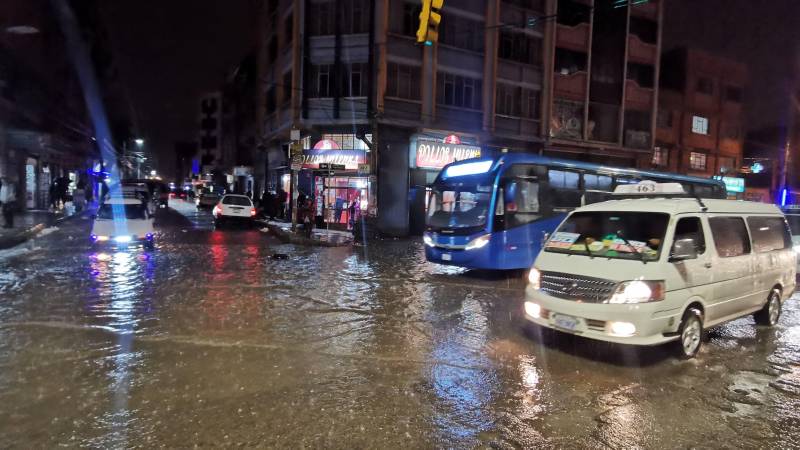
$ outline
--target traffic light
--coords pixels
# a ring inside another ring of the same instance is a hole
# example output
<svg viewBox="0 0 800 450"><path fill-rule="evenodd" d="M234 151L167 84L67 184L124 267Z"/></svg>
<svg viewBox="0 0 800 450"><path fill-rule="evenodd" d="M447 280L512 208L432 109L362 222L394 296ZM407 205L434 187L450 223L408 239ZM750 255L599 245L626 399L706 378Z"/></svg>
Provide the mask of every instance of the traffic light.
<svg viewBox="0 0 800 450"><path fill-rule="evenodd" d="M417 34L417 43L423 43L429 46L438 41L438 27L441 20L441 10L444 0L422 0L422 8L419 16L420 22Z"/></svg>

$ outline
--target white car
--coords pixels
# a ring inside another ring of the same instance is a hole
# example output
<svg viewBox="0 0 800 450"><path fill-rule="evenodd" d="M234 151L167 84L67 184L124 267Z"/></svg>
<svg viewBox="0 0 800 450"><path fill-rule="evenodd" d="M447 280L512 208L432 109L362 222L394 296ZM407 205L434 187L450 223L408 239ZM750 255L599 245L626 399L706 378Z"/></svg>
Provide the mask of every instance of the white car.
<svg viewBox="0 0 800 450"><path fill-rule="evenodd" d="M100 206L94 218L91 234L91 239L94 244L101 245L116 245L123 246L139 244L151 249L154 245L155 234L153 225L154 219L145 203L135 198L111 198Z"/></svg>
<svg viewBox="0 0 800 450"><path fill-rule="evenodd" d="M682 187L674 185L658 198L658 189L649 185L630 185L630 192L649 192L648 197L603 202L578 208L569 215L545 244L530 272L524 307L526 319L540 326L599 340L634 345L653 345L674 341L680 357L691 358L699 351L705 329L751 314L759 325L774 326L780 317L783 302L790 298L796 287L796 255L784 216L775 205L729 200L700 200L692 198L673 198Z"/></svg>
<svg viewBox="0 0 800 450"><path fill-rule="evenodd" d="M215 220L215 226L219 227L223 224L237 222L252 226L256 215L256 210L253 203L250 198L244 195L227 194L219 201L213 209L213 213Z"/></svg>

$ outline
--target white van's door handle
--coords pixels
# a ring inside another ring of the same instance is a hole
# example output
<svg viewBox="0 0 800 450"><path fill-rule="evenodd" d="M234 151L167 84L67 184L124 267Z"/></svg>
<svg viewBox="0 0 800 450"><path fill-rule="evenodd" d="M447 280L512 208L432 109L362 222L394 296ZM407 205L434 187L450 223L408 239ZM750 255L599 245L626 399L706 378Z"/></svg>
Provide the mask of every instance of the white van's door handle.
<svg viewBox="0 0 800 450"><path fill-rule="evenodd" d="M705 262L704 265L705 268L710 268L712 267L712 263L710 262Z"/></svg>

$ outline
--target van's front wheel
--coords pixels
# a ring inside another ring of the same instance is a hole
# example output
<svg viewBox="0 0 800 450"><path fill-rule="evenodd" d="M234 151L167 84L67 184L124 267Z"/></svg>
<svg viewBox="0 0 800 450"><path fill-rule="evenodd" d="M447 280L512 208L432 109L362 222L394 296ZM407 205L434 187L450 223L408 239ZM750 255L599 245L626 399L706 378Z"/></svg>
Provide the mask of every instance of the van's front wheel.
<svg viewBox="0 0 800 450"><path fill-rule="evenodd" d="M770 294L764 307L753 315L757 324L767 326L772 326L776 325L781 314L782 308L780 296L780 292L775 288Z"/></svg>
<svg viewBox="0 0 800 450"><path fill-rule="evenodd" d="M692 308L687 310L684 314L679 331L679 339L676 344L676 349L680 358L684 359L692 359L698 352L702 343L703 328L702 323L702 315L699 310Z"/></svg>

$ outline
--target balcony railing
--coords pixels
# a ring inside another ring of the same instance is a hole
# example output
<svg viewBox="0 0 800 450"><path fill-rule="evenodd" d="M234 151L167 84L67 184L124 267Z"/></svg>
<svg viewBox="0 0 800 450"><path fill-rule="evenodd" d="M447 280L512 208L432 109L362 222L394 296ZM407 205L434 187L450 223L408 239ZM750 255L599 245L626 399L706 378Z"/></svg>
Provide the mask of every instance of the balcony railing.
<svg viewBox="0 0 800 450"><path fill-rule="evenodd" d="M555 73L554 80L554 87L556 96L572 100L583 101L585 100L586 94L587 72L577 72L567 75L559 73Z"/></svg>
<svg viewBox="0 0 800 450"><path fill-rule="evenodd" d="M584 52L588 52L589 42L589 23L582 23L575 26L570 26L562 24L557 24L557 38L556 45L561 48L562 48Z"/></svg>
<svg viewBox="0 0 800 450"><path fill-rule="evenodd" d="M653 99L654 89L650 88L644 88L638 85L636 81L628 79L626 82L626 108L647 111L651 110L653 103Z"/></svg>
<svg viewBox="0 0 800 450"><path fill-rule="evenodd" d="M647 64L655 64L657 61L657 46L643 42L638 36L631 34L628 39L628 59L631 61Z"/></svg>

